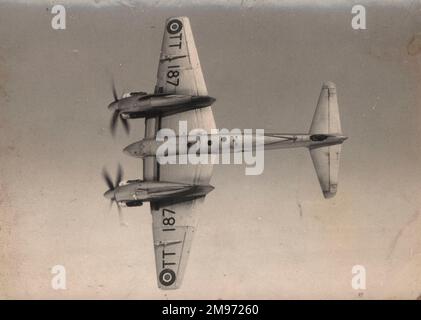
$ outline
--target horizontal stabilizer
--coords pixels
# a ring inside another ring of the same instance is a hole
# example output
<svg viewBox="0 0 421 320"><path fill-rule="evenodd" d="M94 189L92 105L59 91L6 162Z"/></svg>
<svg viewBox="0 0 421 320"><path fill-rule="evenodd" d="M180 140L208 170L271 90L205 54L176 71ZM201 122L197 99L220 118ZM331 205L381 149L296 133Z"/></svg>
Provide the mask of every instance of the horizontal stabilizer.
<svg viewBox="0 0 421 320"><path fill-rule="evenodd" d="M316 148L310 148L310 154L318 177L321 188L325 198L331 198L335 195L337 191L338 180L339 166L340 156L342 145L338 143L337 145L327 146Z"/></svg>

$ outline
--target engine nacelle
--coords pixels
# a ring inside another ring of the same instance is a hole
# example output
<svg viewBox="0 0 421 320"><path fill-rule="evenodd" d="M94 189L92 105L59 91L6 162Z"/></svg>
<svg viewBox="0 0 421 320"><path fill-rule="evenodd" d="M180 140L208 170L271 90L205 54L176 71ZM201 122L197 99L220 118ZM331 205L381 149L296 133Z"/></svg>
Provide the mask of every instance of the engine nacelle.
<svg viewBox="0 0 421 320"><path fill-rule="evenodd" d="M123 119L129 119L153 117L158 116L169 115L195 109L198 109L212 105L215 99L209 96L198 96L174 94L147 94L143 92L133 92L128 94L124 94L122 101L119 101L119 105L120 117Z"/></svg>

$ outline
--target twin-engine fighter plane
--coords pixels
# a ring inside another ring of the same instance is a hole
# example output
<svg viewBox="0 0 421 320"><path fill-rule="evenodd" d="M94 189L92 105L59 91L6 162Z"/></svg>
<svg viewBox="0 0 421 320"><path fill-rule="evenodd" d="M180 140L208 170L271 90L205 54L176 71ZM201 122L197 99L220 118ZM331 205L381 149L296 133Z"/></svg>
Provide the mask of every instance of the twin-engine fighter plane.
<svg viewBox="0 0 421 320"><path fill-rule="evenodd" d="M188 133L194 129L202 129L210 135L212 130L216 128L211 106L215 100L208 95L188 17L175 17L167 19L162 45L155 90L155 94L136 93L127 95L119 101L113 87L115 101L108 107L114 111L114 129L117 116L123 119L145 117L145 139L126 147L125 151L131 155L143 159L143 180L132 180L121 182L122 174L120 170L114 185L108 175L104 174L109 190L104 193L105 197L117 202L118 206L139 206L146 202L150 202L153 224L153 234L158 285L162 289L176 289L181 285L197 223L197 210L207 194L214 189L209 184L212 172L212 164L181 164L159 165L153 149L146 147L154 143L158 130L165 128L177 131L180 121L186 121ZM342 142L346 139L341 130L335 84L328 82L323 85L309 134L264 134L264 149L290 148L300 146L309 148L323 193L326 198L334 196L337 190L339 162ZM209 153L215 152L210 148Z"/></svg>

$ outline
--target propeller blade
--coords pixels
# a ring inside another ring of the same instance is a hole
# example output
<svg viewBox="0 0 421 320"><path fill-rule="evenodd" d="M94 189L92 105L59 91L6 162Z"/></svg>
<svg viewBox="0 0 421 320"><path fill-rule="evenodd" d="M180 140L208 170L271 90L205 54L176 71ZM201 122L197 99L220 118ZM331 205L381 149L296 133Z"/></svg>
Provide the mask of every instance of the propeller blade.
<svg viewBox="0 0 421 320"><path fill-rule="evenodd" d="M123 170L120 164L118 166L116 178L115 186L118 186L121 181L123 177Z"/></svg>
<svg viewBox="0 0 421 320"><path fill-rule="evenodd" d="M110 126L110 130L112 135L114 136L119 115L119 111L117 109L113 114L111 119Z"/></svg>
<svg viewBox="0 0 421 320"><path fill-rule="evenodd" d="M114 186L110 177L108 173L105 169L106 168L103 168L102 173L102 175L109 189L109 190L113 190L114 188Z"/></svg>
<svg viewBox="0 0 421 320"><path fill-rule="evenodd" d="M130 127L127 119L120 118L126 133L127 134L129 134L130 130Z"/></svg>
<svg viewBox="0 0 421 320"><path fill-rule="evenodd" d="M114 79L112 76L111 81L112 90L114 101L118 101L118 97L115 85Z"/></svg>
<svg viewBox="0 0 421 320"><path fill-rule="evenodd" d="M104 167L102 170L102 175L109 189L109 191L111 190L112 191L116 189L123 178L124 173L121 164L118 164L118 165L115 184L113 186L113 183L110 176ZM124 220L122 209L119 203L116 199L115 194L111 197L108 196L108 192L107 190L106 195L107 198L111 198L109 203L110 209L111 209L114 202L115 202L118 210L120 225L123 226L128 226L128 225Z"/></svg>

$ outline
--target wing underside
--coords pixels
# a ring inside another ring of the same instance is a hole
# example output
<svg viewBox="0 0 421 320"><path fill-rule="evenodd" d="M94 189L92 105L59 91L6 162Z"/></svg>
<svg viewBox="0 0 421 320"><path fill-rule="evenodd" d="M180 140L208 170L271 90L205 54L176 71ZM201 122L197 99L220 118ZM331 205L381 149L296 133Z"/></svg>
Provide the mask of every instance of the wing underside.
<svg viewBox="0 0 421 320"><path fill-rule="evenodd" d="M153 221L153 232L157 277L158 287L162 289L176 289L181 285L189 255L194 233L196 229L198 217L196 207L203 199L198 199L192 201L184 202L172 205L160 207L158 203L151 204L151 209Z"/></svg>
<svg viewBox="0 0 421 320"><path fill-rule="evenodd" d="M170 93L192 95L207 95L207 90L202 71L188 17L175 17L167 19L163 38L161 51L157 75L157 82L155 90L158 93Z"/></svg>
<svg viewBox="0 0 421 320"><path fill-rule="evenodd" d="M176 289L181 285L190 250L193 237L197 224L197 208L204 198L200 198L179 203L168 205L160 203L151 203L151 210L153 221L153 233L158 286L162 289ZM188 17L175 17L167 19L163 40L157 76L156 93L171 93L195 95L208 95ZM144 179L179 182L197 185L205 185L209 184L212 172L212 164L201 164L193 165L189 164L159 165L154 157L149 157L144 160ZM216 127L211 106L203 108L158 118L151 118L146 120L145 137L155 137L157 131L162 128L172 129L178 134L180 121L186 121L188 132L193 129L199 128L208 132Z"/></svg>

